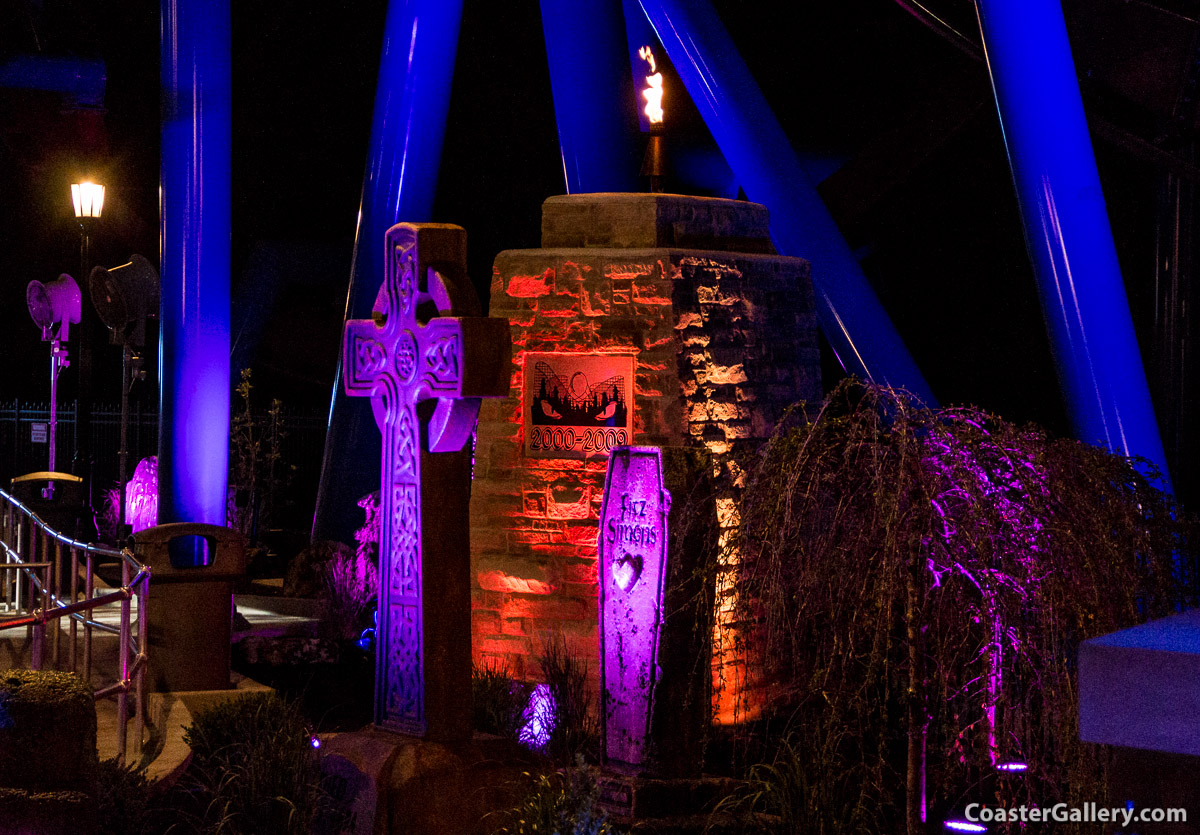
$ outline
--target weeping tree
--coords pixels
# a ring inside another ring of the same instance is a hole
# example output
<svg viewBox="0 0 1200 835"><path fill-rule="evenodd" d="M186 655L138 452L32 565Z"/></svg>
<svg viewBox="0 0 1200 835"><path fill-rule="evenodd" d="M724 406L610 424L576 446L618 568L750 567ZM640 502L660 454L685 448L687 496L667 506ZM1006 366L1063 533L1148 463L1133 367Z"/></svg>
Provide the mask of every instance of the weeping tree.
<svg viewBox="0 0 1200 835"><path fill-rule="evenodd" d="M774 714L788 719L787 748L803 792L790 817L804 833L905 831L917 835L966 803L1078 803L1105 798L1106 751L1078 741L1075 659L1079 641L1174 612L1191 586L1192 522L1127 459L969 408L932 411L916 407L903 393L848 380L808 417L799 413L747 462L738 536L729 542L739 564L736 583L743 650L757 668Z"/></svg>

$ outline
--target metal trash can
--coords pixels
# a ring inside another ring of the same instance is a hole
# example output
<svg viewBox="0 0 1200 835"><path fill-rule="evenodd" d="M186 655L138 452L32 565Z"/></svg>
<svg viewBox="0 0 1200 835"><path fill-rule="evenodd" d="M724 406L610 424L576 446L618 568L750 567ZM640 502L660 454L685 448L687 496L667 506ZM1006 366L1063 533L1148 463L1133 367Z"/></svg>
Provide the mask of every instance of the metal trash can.
<svg viewBox="0 0 1200 835"><path fill-rule="evenodd" d="M170 523L149 528L134 534L135 554L141 562L150 566L152 572L147 606L150 688L159 692L230 689L230 649L234 583L245 574L245 544L240 532L224 527L194 523Z"/></svg>

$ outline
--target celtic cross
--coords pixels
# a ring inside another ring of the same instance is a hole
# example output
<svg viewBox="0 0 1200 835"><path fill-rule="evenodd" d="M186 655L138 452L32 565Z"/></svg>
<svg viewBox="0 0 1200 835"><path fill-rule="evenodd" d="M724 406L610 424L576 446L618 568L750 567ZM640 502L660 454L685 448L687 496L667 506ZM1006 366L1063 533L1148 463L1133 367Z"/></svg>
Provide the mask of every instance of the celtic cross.
<svg viewBox="0 0 1200 835"><path fill-rule="evenodd" d="M370 320L348 320L343 343L344 384L347 395L369 397L383 437L381 476L380 584L375 699L375 724L398 732L440 739L469 737L471 685L468 511L471 451L463 448L473 433L481 397L508 395L511 343L507 321L479 316L479 302L465 269L466 233L453 225L401 223L386 231L385 277Z"/></svg>

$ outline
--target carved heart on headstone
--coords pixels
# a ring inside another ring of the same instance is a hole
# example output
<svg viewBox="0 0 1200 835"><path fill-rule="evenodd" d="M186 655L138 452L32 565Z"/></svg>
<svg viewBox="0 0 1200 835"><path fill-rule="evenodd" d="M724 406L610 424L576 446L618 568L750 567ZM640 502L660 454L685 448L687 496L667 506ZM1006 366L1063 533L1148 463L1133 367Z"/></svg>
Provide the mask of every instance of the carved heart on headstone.
<svg viewBox="0 0 1200 835"><path fill-rule="evenodd" d="M643 563L642 557L626 554L619 559L613 562L612 567L613 578L619 587L624 591L628 591L638 580L642 571Z"/></svg>

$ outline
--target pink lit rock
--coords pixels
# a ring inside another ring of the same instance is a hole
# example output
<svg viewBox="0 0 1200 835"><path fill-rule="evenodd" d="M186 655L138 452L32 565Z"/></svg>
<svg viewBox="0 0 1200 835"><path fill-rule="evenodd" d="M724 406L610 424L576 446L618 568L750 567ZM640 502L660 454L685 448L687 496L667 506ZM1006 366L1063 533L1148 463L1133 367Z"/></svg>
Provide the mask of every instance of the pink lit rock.
<svg viewBox="0 0 1200 835"><path fill-rule="evenodd" d="M658 448L617 447L610 456L600 523L600 582L601 656L605 750L608 759L634 765L642 764L647 756L655 686L659 676L658 661L667 555L667 517L672 499L663 486L661 452Z"/></svg>
<svg viewBox="0 0 1200 835"><path fill-rule="evenodd" d="M551 732L555 724L557 711L555 701L548 684L543 683L534 686L523 714L524 723L519 733L519 738L522 743L536 750L544 750L549 741Z"/></svg>
<svg viewBox="0 0 1200 835"><path fill-rule="evenodd" d="M158 469L156 456L151 456L139 461L132 478L128 483L125 496L125 519L135 533L157 525L158 511Z"/></svg>

